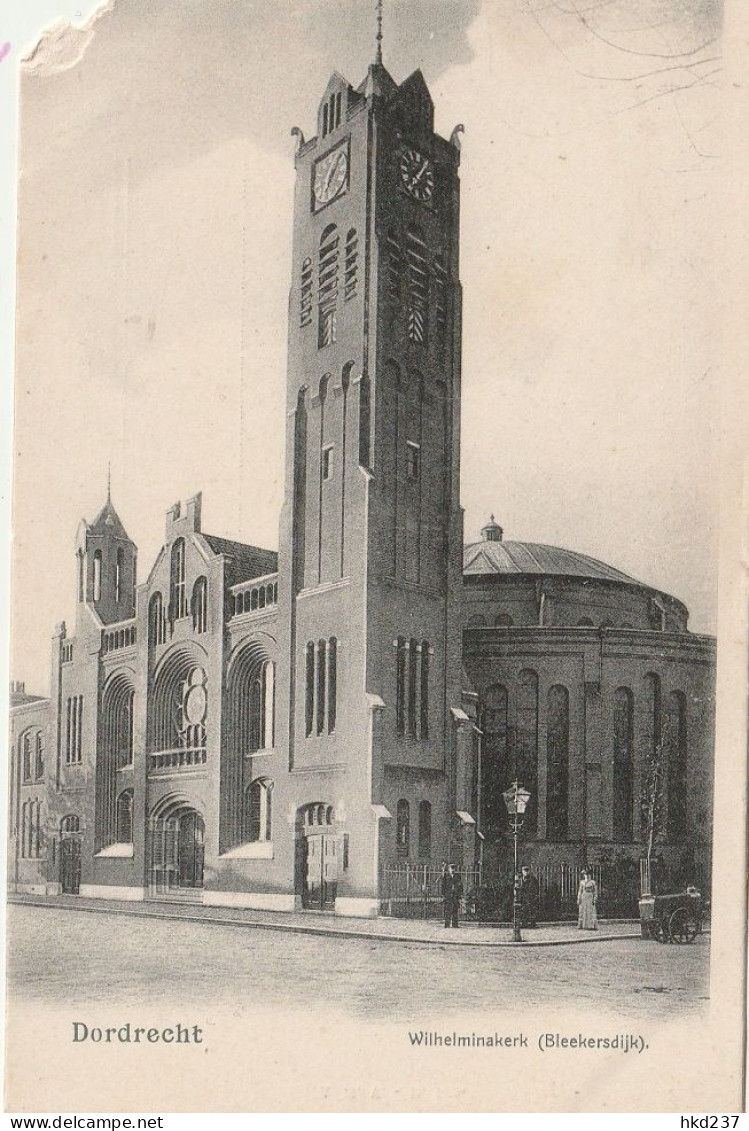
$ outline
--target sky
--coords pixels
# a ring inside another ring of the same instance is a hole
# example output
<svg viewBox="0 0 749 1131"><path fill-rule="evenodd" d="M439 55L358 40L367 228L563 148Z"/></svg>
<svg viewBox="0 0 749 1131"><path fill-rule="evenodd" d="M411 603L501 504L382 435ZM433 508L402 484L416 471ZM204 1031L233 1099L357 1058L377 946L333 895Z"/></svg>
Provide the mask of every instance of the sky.
<svg viewBox="0 0 749 1131"><path fill-rule="evenodd" d="M275 548L282 493L287 304L291 277L292 125L313 134L317 104L333 69L359 84L373 55L374 0L113 0L87 25L61 27L43 39L22 67L17 297L11 675L35 691L47 691L51 630L62 619L75 624L75 529L104 503L109 461L114 505L139 550L139 578L144 581L161 543L165 511L202 489L204 530ZM720 8L717 0L384 0L384 62L398 82L421 66L435 101L437 130L445 136L463 123L461 253L464 304L461 490L467 542L494 513L507 538L566 546L601 559L687 602L693 631L714 631L717 528L719 289L713 265L719 156Z"/></svg>

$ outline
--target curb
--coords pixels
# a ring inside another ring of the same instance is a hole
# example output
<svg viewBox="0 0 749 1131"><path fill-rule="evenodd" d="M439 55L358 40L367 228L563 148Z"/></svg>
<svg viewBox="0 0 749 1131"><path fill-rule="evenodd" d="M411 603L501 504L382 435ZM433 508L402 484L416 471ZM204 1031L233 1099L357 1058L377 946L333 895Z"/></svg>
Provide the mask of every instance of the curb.
<svg viewBox="0 0 749 1131"><path fill-rule="evenodd" d="M27 898L19 899L9 896L7 902L19 906L32 906L47 909L84 912L96 914L122 915L138 918L153 918L162 920L205 924L211 926L225 926L339 938L352 938L357 940L378 941L434 947L469 947L489 949L511 949L566 946L627 940L641 937L640 930L625 934L596 933L590 936L543 940L525 940L519 943L508 941L492 941L449 938L441 939L420 939L408 935L386 934L362 930L346 930L314 924L282 923L243 919L218 918L209 914L177 914L156 906L148 910L132 910L107 906L87 906L52 903L44 899Z"/></svg>

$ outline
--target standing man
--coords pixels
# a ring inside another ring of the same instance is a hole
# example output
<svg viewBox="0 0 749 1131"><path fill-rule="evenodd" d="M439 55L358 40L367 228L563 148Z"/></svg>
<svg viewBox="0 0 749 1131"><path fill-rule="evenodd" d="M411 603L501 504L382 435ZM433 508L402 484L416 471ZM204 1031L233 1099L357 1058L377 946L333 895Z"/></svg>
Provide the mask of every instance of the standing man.
<svg viewBox="0 0 749 1131"><path fill-rule="evenodd" d="M451 863L443 866L442 885L442 893L444 909L445 928L452 927L456 929L459 925L459 919L460 903L463 892L462 879Z"/></svg>
<svg viewBox="0 0 749 1131"><path fill-rule="evenodd" d="M520 887L523 926L533 928L537 926L537 920L539 896L539 884L537 878L531 874L530 867L526 865L521 868Z"/></svg>

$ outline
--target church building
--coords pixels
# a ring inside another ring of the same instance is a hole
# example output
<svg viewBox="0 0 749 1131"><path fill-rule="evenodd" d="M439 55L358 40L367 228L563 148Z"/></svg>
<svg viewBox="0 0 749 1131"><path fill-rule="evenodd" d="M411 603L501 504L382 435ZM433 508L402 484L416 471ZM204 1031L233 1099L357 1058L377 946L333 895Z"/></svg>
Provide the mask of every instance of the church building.
<svg viewBox="0 0 749 1131"><path fill-rule="evenodd" d="M94 522L80 524L75 547L76 624L54 631L50 699L33 698L17 688L12 706L9 880L13 891L123 899L188 899L211 905L287 910L306 908L367 917L392 908L395 878L451 860L473 876L500 875L512 857L501 793L518 777L532 794L523 839L524 858L540 870L637 864L643 855L655 779L658 851L669 866L707 876L711 840L714 640L687 632L687 611L679 601L595 560L566 550L508 541L492 519L478 541L465 546L460 502L461 292L459 272L460 126L448 141L434 132L434 104L419 70L397 85L378 57L358 87L333 74L319 104L315 137L297 136L288 345L285 486L277 552L204 532L199 495L167 511L163 547L144 580L137 581L137 552L109 496Z"/></svg>

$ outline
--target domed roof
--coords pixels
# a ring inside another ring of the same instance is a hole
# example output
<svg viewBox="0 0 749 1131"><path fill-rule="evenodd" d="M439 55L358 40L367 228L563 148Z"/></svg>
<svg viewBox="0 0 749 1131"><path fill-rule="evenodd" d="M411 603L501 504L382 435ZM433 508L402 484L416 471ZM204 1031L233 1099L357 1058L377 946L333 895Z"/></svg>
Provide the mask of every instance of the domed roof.
<svg viewBox="0 0 749 1131"><path fill-rule="evenodd" d="M527 575L551 575L583 578L639 585L638 581L625 573L605 563L581 553L544 544L486 539L464 546L463 572L465 576L504 574Z"/></svg>

